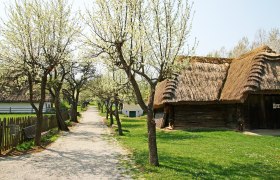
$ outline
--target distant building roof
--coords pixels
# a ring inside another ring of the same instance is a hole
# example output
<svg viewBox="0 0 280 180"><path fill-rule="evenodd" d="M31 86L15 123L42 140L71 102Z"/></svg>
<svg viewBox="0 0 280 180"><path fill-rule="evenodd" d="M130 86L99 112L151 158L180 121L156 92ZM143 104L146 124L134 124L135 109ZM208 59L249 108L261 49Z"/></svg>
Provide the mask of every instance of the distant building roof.
<svg viewBox="0 0 280 180"><path fill-rule="evenodd" d="M28 93L21 92L21 93L7 95L5 96L1 96L0 99L0 103L4 103L19 102L30 102L30 97ZM40 98L41 97L37 94L34 95L34 100L35 102L39 102ZM51 99L49 95L46 95L46 99L45 101L47 102L51 100L49 99Z"/></svg>

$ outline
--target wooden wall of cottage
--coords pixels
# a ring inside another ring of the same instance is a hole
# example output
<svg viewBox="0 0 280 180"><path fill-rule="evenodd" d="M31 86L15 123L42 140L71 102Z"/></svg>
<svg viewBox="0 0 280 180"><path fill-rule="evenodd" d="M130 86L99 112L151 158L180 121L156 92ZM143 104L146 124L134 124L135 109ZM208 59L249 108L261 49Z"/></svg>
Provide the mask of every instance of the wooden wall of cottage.
<svg viewBox="0 0 280 180"><path fill-rule="evenodd" d="M231 128L233 129L237 127L237 109L239 106L235 104L228 105L224 104L208 104L204 105L170 105L166 110L162 109L155 111L155 116L157 127L163 126L162 127L169 125L169 123L174 124L174 128L214 128ZM164 117L168 118L164 122ZM168 113L168 115L165 114Z"/></svg>
<svg viewBox="0 0 280 180"><path fill-rule="evenodd" d="M280 95L270 94L250 94L247 99L243 104L216 104L194 105L168 105L163 108L155 110L155 118L157 127L161 128L166 127L171 123L175 129L178 128L224 128L237 129L241 119L244 129L280 129Z"/></svg>
<svg viewBox="0 0 280 180"><path fill-rule="evenodd" d="M237 124L236 110L236 106L232 105L213 104L209 104L207 105L182 105L174 106L174 127L177 128L235 128Z"/></svg>
<svg viewBox="0 0 280 180"><path fill-rule="evenodd" d="M280 95L266 94L250 94L247 99L243 105L243 111L245 123L245 128L250 129L280 129Z"/></svg>

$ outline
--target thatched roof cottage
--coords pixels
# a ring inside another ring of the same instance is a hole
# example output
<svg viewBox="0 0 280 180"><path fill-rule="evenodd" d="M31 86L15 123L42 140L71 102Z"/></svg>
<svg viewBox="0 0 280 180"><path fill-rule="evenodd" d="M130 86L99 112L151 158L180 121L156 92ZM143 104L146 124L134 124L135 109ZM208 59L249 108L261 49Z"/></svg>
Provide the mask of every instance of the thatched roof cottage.
<svg viewBox="0 0 280 180"><path fill-rule="evenodd" d="M263 46L241 56L235 59L200 57L191 57L189 61L189 65L178 75L173 79L165 80L159 83L156 90L154 109L155 109L155 117L158 127L165 127L170 125L175 128L208 127L222 127L235 128L237 125L252 129L257 128L280 128L280 54L277 54L268 47Z"/></svg>

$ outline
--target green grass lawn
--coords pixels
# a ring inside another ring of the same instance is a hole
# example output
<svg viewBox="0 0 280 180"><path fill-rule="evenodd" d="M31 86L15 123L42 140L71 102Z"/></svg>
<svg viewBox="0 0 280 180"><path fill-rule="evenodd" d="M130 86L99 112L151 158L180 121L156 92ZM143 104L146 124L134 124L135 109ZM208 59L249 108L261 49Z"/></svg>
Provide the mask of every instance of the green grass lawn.
<svg viewBox="0 0 280 180"><path fill-rule="evenodd" d="M77 107L77 112L82 112L87 110L87 107L83 108L79 105Z"/></svg>
<svg viewBox="0 0 280 180"><path fill-rule="evenodd" d="M189 131L178 130L170 131L158 130L157 133L158 148L160 167L153 167L148 164L148 155L146 126L146 122L144 118L137 119L123 118L122 122L125 135L116 138L133 153L133 158L138 166L139 171L135 173L142 176L147 179L280 179L280 137L264 136L251 136L232 131L215 131L211 130Z"/></svg>
<svg viewBox="0 0 280 180"><path fill-rule="evenodd" d="M31 116L32 117L36 117L36 114L0 114L0 121L4 118L14 118L23 117L27 117ZM44 114L44 116L50 116L55 114Z"/></svg>
<svg viewBox="0 0 280 180"><path fill-rule="evenodd" d="M13 117L14 118L21 117L36 116L36 114L0 114L0 119L5 118L12 118Z"/></svg>

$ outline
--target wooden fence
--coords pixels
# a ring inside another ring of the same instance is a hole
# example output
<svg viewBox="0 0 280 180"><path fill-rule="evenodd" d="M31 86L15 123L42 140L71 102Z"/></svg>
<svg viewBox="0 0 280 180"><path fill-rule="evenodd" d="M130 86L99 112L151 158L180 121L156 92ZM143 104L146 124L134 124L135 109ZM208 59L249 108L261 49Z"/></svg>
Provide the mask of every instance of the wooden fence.
<svg viewBox="0 0 280 180"><path fill-rule="evenodd" d="M25 108L11 107L7 107L3 108L4 107L0 108L0 113L18 114L23 113L27 113L31 114L35 113L35 110L32 108ZM44 106L43 111L43 113L52 113L56 111L52 108L45 108Z"/></svg>
<svg viewBox="0 0 280 180"><path fill-rule="evenodd" d="M0 153L1 155L1 151L6 151L13 148L14 147L19 144L23 143L26 139L23 133L23 128L36 124L37 118L35 117L19 117L17 118L6 118L0 119ZM44 116L44 118L42 124L42 132L44 132L56 127L57 127L57 123L56 116L54 115L50 115L48 116ZM70 119L69 118L68 113L63 111L62 116L64 120Z"/></svg>

